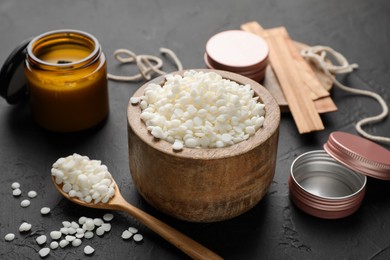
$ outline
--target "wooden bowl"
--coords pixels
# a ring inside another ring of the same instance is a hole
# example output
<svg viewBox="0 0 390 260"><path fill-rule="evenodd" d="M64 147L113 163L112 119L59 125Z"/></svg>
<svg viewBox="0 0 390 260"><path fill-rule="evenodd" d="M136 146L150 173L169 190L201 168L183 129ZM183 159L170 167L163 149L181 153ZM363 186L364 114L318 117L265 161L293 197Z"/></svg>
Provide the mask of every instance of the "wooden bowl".
<svg viewBox="0 0 390 260"><path fill-rule="evenodd" d="M250 84L261 102L265 104L266 115L263 127L247 140L225 148L185 148L178 152L173 151L172 144L155 138L148 132L144 123L140 118L141 109L139 105L132 105L129 101L128 110L128 133L129 165L134 185L145 200L159 210L176 218L193 222L211 222L229 219L239 215L254 207L265 195L273 179L275 171L280 118L279 106L273 97L266 89L256 82L243 76L229 72L203 69L200 71L214 71L218 73L224 78L235 81L240 84ZM165 78L161 76L145 84L136 91L133 96L138 97L142 96L148 84L153 83L163 85ZM174 72L181 75L184 71Z"/></svg>

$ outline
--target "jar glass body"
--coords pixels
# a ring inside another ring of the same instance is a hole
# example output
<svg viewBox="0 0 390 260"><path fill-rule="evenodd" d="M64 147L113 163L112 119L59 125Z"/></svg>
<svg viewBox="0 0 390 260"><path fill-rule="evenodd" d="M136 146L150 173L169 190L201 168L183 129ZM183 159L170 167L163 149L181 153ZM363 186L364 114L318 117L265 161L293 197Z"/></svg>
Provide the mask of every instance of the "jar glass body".
<svg viewBox="0 0 390 260"><path fill-rule="evenodd" d="M61 30L43 34L33 39L28 46L24 72L30 94L30 101L33 117L40 126L49 130L59 132L72 132L84 130L95 126L104 121L108 114L109 109L106 59L97 40L91 35L85 32L70 30Z"/></svg>

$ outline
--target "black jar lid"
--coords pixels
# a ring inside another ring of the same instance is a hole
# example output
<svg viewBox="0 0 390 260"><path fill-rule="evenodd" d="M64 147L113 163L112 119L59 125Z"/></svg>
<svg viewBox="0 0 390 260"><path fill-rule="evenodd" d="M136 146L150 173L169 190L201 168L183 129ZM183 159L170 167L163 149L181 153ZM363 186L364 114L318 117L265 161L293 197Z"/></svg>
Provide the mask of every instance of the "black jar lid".
<svg viewBox="0 0 390 260"><path fill-rule="evenodd" d="M26 84L26 79L24 75L24 63L26 56L27 47L30 42L33 38L29 38L20 43L11 53L6 60L1 68L0 73L0 95L10 104L14 104L18 103L23 100L28 96L28 92Z"/></svg>

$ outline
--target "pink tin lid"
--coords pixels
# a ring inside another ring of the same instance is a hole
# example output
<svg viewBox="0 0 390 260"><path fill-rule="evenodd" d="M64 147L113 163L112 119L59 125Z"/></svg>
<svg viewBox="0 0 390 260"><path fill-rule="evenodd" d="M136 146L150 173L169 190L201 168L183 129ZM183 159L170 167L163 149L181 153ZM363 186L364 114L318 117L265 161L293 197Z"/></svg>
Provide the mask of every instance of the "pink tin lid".
<svg viewBox="0 0 390 260"><path fill-rule="evenodd" d="M268 45L264 39L254 34L239 30L230 30L218 33L210 38L206 44L206 53L210 59L222 69L236 72L245 71L249 71L257 69L260 70L266 67L266 62L268 58L269 49Z"/></svg>
<svg viewBox="0 0 390 260"><path fill-rule="evenodd" d="M325 151L336 160L353 170L368 176L383 180L390 180L390 151L383 147L367 139L348 133L336 131L330 134L328 141L324 145Z"/></svg>

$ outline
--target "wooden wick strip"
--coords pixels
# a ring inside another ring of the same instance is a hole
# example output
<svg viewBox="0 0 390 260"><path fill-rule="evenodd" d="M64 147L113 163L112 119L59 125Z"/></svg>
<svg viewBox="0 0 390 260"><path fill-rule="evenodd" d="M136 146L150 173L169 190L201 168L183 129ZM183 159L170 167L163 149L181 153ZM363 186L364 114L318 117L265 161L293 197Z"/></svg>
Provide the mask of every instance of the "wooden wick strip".
<svg viewBox="0 0 390 260"><path fill-rule="evenodd" d="M324 129L324 126L311 97L308 95L301 76L300 70L297 68L296 63L290 52L290 49L285 42L290 39L286 30L282 27L270 29L265 33L259 24L255 23L242 25L242 29L263 36L269 45L270 49L269 59L287 100L291 112L299 132L301 134Z"/></svg>

